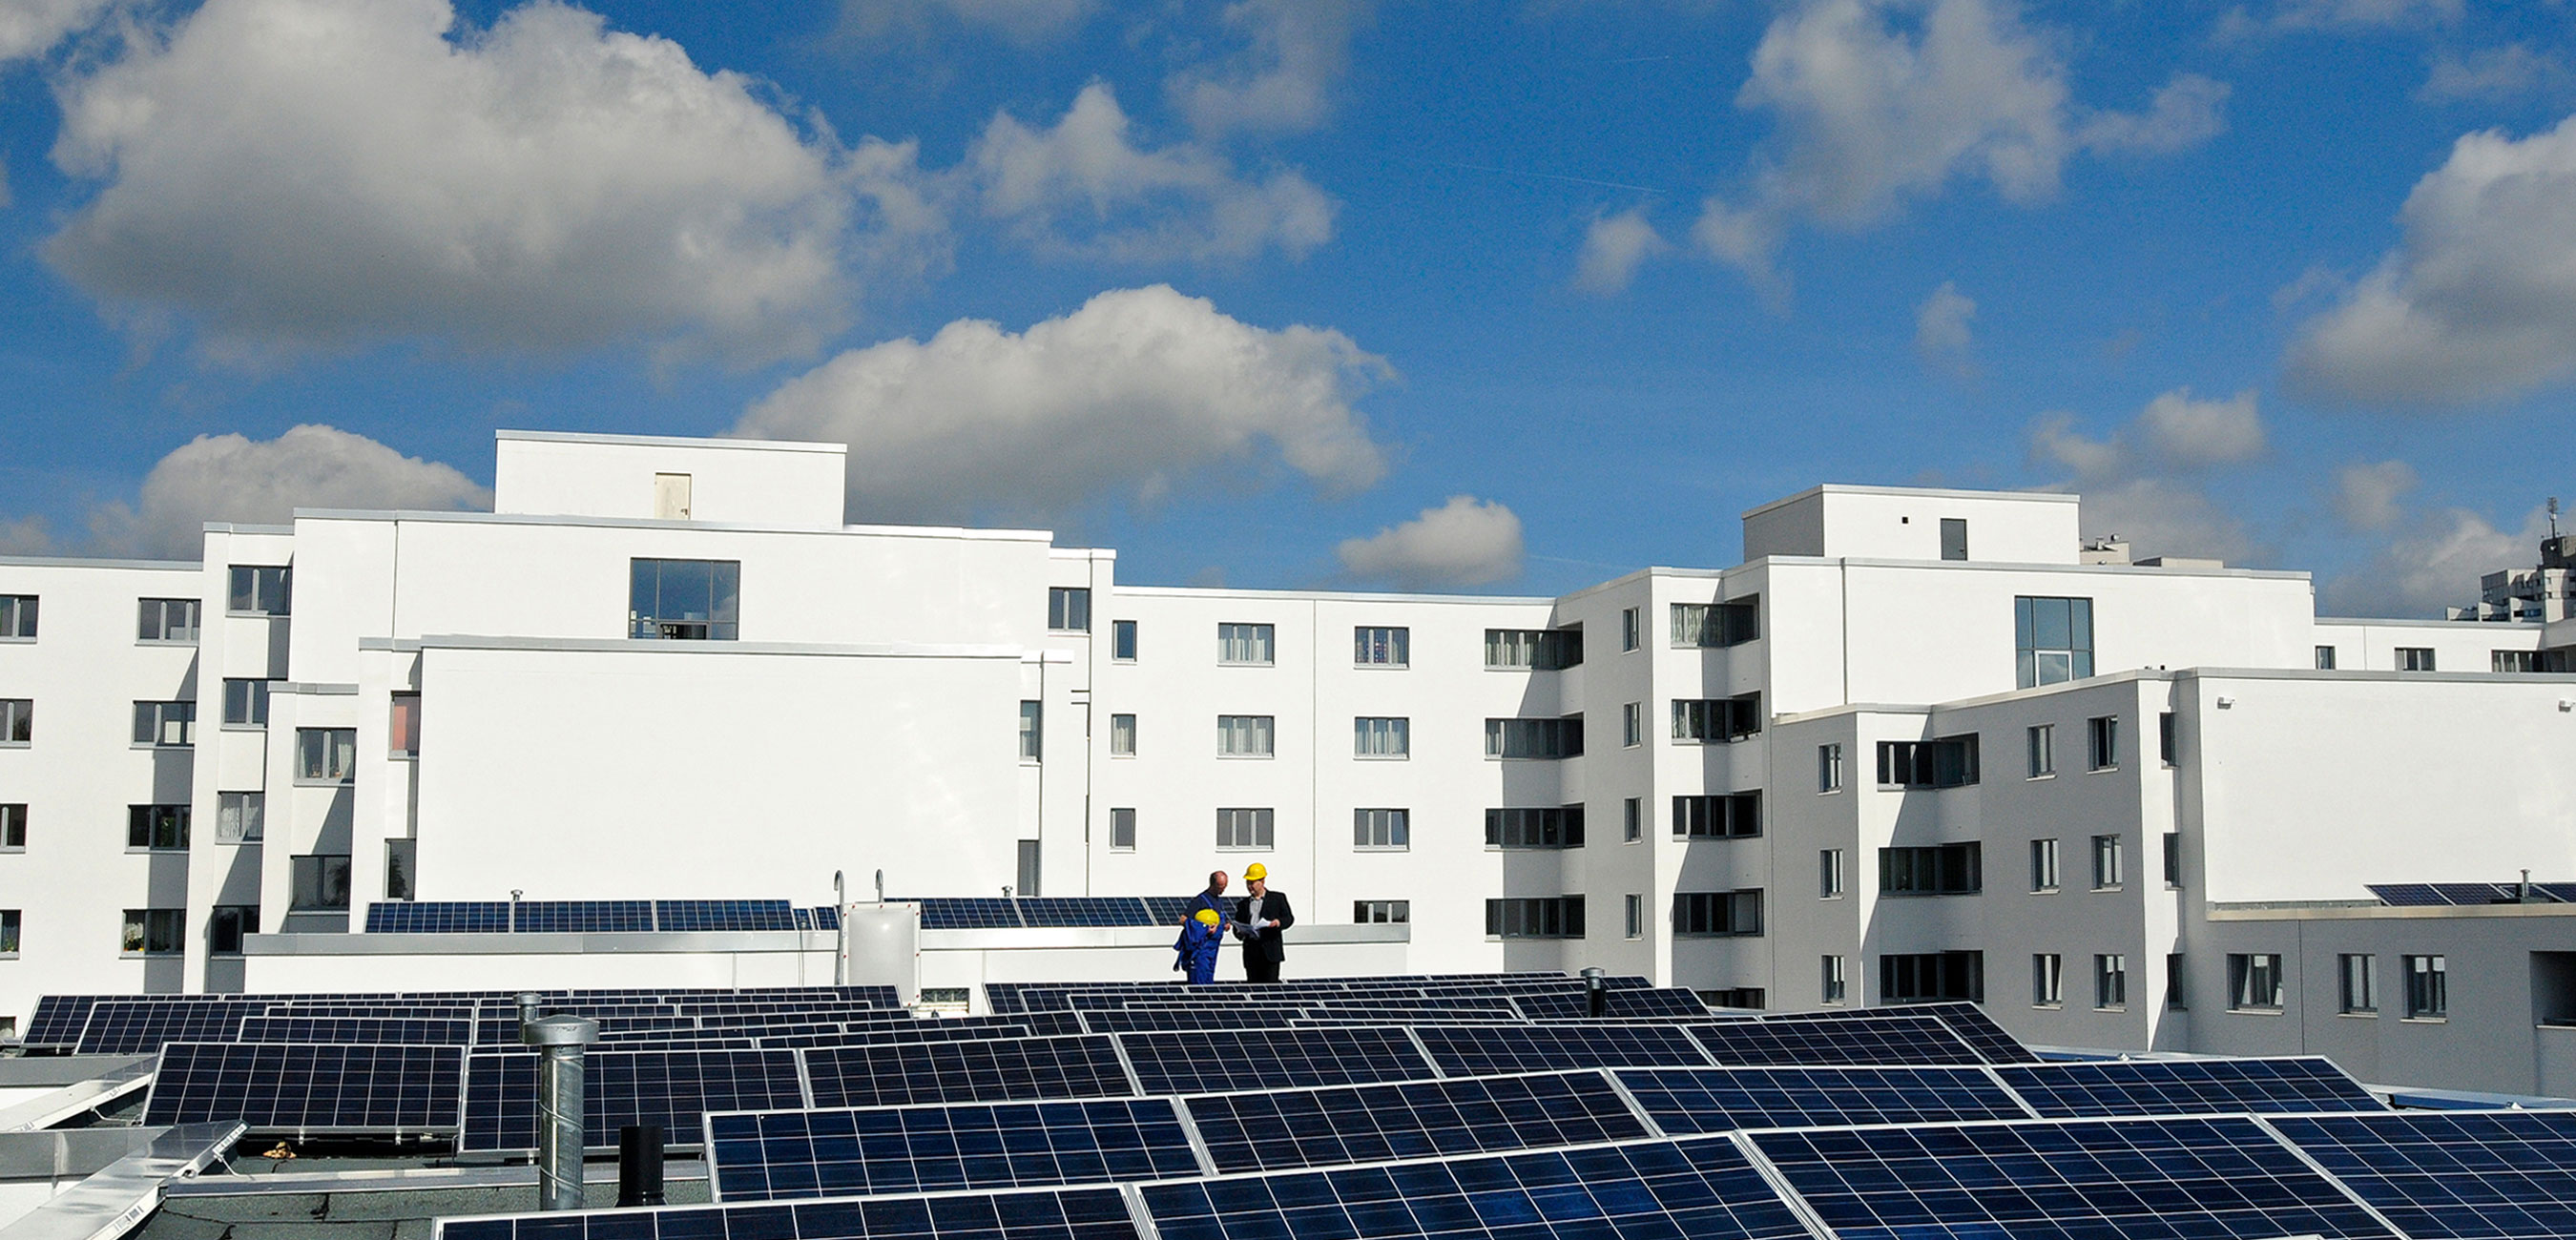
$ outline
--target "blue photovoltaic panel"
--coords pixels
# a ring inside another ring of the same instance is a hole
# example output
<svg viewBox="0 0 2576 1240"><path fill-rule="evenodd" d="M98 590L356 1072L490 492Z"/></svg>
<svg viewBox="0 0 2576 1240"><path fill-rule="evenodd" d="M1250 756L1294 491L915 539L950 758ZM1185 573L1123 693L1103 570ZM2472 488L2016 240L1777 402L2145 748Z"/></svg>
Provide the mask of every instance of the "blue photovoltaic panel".
<svg viewBox="0 0 2576 1240"><path fill-rule="evenodd" d="M38 1000L22 1042L29 1047L70 1047L76 1044L92 1008L99 1001L97 996L57 996L47 995Z"/></svg>
<svg viewBox="0 0 2576 1240"><path fill-rule="evenodd" d="M1710 1011L1693 991L1680 988L1611 989L1607 995L1607 1017L1613 1019L1634 1019L1666 1016L1683 1017L1705 1017Z"/></svg>
<svg viewBox="0 0 2576 1240"><path fill-rule="evenodd" d="M515 905L512 928L520 933L589 933L650 932L656 928L653 902L641 900L603 900L599 901L522 901Z"/></svg>
<svg viewBox="0 0 2576 1240"><path fill-rule="evenodd" d="M446 1046L336 1046L178 1043L163 1048L142 1123L172 1124L239 1120L255 1131L415 1132L457 1128L462 1048Z"/></svg>
<svg viewBox="0 0 2576 1240"><path fill-rule="evenodd" d="M1711 1060L1681 1028L1646 1025L1595 1026L1575 1025L1512 1026L1508 1025L1449 1026L1425 1025L1414 1030L1445 1076L1475 1076L1519 1072L1626 1066L1706 1066Z"/></svg>
<svg viewBox="0 0 2576 1240"><path fill-rule="evenodd" d="M1916 1240L1921 1237L2071 1237L2150 1240L2207 1237L2389 1237L2364 1209L2248 1118L2210 1117L2151 1120L2038 1121L1950 1126L1762 1131L1745 1134L1825 1223L1845 1240Z"/></svg>
<svg viewBox="0 0 2576 1240"><path fill-rule="evenodd" d="M1739 1066L1981 1064L1985 1058L1938 1018L1930 1015L1883 1011L1813 1019L1775 1018L1690 1025L1691 1031L1720 1065Z"/></svg>
<svg viewBox="0 0 2576 1240"><path fill-rule="evenodd" d="M1196 1176L1204 1172L1169 1099L1117 1099L711 1115L709 1119L709 1155L718 1198L726 1202L1135 1181Z"/></svg>
<svg viewBox="0 0 2576 1240"><path fill-rule="evenodd" d="M702 1116L709 1111L790 1109L804 1105L794 1050L629 1050L593 1048L584 1054L586 1139L596 1146L613 1147L622 1125L659 1124L671 1145L694 1145L702 1140ZM480 1151L532 1149L536 1138L536 1054L532 1052L477 1052L467 1064L464 1121L459 1149Z"/></svg>
<svg viewBox="0 0 2576 1240"><path fill-rule="evenodd" d="M159 999L135 1000L103 999L94 1005L75 1046L78 1054L140 1054L154 1052L171 1041L212 1042L231 1041L236 1037L241 1020L257 1009L246 1003L231 1001Z"/></svg>
<svg viewBox="0 0 2576 1240"><path fill-rule="evenodd" d="M2556 882L2533 883L2533 886L2556 901L2564 903L2576 903L2576 883Z"/></svg>
<svg viewBox="0 0 2576 1240"><path fill-rule="evenodd" d="M1021 925L1032 927L1111 927L1152 925L1142 901L1133 897L1039 897L1015 899Z"/></svg>
<svg viewBox="0 0 2576 1240"><path fill-rule="evenodd" d="M378 902L369 904L365 926L367 933L507 933L511 928L510 903L503 901L480 902Z"/></svg>
<svg viewBox="0 0 2576 1240"><path fill-rule="evenodd" d="M2474 883L2436 883L2431 885L2444 901L2450 904L2464 906L2516 901L2517 895L2512 885L2484 882Z"/></svg>
<svg viewBox="0 0 2576 1240"><path fill-rule="evenodd" d="M1010 1040L995 1039L810 1048L802 1052L813 1091L813 1105L820 1107L855 1107L975 1101L1011 1101L1133 1096L1136 1092L1107 1036L1069 1036Z"/></svg>
<svg viewBox="0 0 2576 1240"><path fill-rule="evenodd" d="M437 1221L432 1240L999 1240L1140 1240L1124 1196L1116 1188L1084 1188L768 1204L667 1207L659 1209L553 1213Z"/></svg>
<svg viewBox="0 0 2576 1240"><path fill-rule="evenodd" d="M2538 1112L2461 1112L2270 1118L2271 1125L2411 1236L2429 1240L2537 1240L2576 1236L2576 1113Z"/></svg>
<svg viewBox="0 0 2576 1240"><path fill-rule="evenodd" d="M452 1010L453 1014L442 1017L412 1018L312 1016L250 1016L243 1020L237 1039L246 1043L297 1043L351 1045L424 1045L461 1046L470 1041L473 1025L460 1011Z"/></svg>
<svg viewBox="0 0 2576 1240"><path fill-rule="evenodd" d="M1146 908L1149 924L1177 927L1179 922L1195 908L1199 899L1198 895L1180 896L1149 896L1140 897Z"/></svg>
<svg viewBox="0 0 2576 1240"><path fill-rule="evenodd" d="M1850 1067L1680 1068L1617 1069L1615 1076L1667 1135L1713 1133L1742 1128L1830 1126L2026 1118L2028 1112L1979 1067Z"/></svg>
<svg viewBox="0 0 2576 1240"><path fill-rule="evenodd" d="M923 930L1016 928L1021 926L1015 900L1000 898L932 898L923 900L920 925Z"/></svg>
<svg viewBox="0 0 2576 1240"><path fill-rule="evenodd" d="M2366 887L2386 905L2404 907L2440 906L2452 903L2431 884L2417 883L2371 884Z"/></svg>
<svg viewBox="0 0 2576 1240"><path fill-rule="evenodd" d="M1162 1240L1394 1240L1435 1236L1450 1240L1697 1240L1804 1240L1809 1232L1740 1151L1725 1139L1700 1139L1378 1166L1141 1185L1138 1190Z"/></svg>
<svg viewBox="0 0 2576 1240"><path fill-rule="evenodd" d="M2000 1077L2042 1116L2078 1116L2266 1112L2368 1112L2388 1109L2353 1079L2322 1057L2167 1061L2080 1062L2001 1067Z"/></svg>
<svg viewBox="0 0 2576 1240"><path fill-rule="evenodd" d="M841 921L841 910L836 906L817 906L811 910L815 929L822 931L836 931L840 929Z"/></svg>
<svg viewBox="0 0 2576 1240"><path fill-rule="evenodd" d="M1975 1003L1962 1001L1906 1005L1902 1011L1932 1015L1975 1049L1988 1064L2038 1063L2041 1059L2000 1026Z"/></svg>
<svg viewBox="0 0 2576 1240"><path fill-rule="evenodd" d="M1231 1173L1476 1154L1594 1143L1652 1136L1600 1073L1584 1072L1198 1096L1186 1102L1217 1171Z"/></svg>
<svg viewBox="0 0 2576 1240"><path fill-rule="evenodd" d="M1335 1028L1300 1030L1211 1030L1176 1036L1145 1034L1116 1034L1145 1094L1189 1094L1421 1079L1437 1075L1401 1028Z"/></svg>
<svg viewBox="0 0 2576 1240"><path fill-rule="evenodd" d="M1002 1025L949 1029L930 1022L919 1022L917 1028L846 1027L841 1031L781 1031L766 1029L743 1031L762 1047L836 1047L861 1045L1014 1039L1045 1035L1048 1031L1020 1025Z"/></svg>
<svg viewBox="0 0 2576 1240"><path fill-rule="evenodd" d="M663 932L759 931L795 930L795 922L791 906L786 900L665 900L654 903L655 928Z"/></svg>
<svg viewBox="0 0 2576 1240"><path fill-rule="evenodd" d="M1512 995L1509 1000L1517 1010L1532 1020L1558 1020L1587 1018L1589 1014L1588 996L1580 990Z"/></svg>

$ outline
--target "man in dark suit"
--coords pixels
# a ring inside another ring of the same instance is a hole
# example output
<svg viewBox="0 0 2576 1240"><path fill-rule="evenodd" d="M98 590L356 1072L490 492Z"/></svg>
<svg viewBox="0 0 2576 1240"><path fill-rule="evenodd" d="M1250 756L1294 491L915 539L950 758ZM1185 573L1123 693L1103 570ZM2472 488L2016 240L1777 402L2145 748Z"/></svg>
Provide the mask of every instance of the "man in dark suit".
<svg viewBox="0 0 2576 1240"><path fill-rule="evenodd" d="M1237 901L1233 919L1234 931L1242 939L1247 981L1277 983L1284 952L1282 932L1294 924L1295 917L1286 896L1269 888L1264 864L1255 862L1243 872L1251 895Z"/></svg>

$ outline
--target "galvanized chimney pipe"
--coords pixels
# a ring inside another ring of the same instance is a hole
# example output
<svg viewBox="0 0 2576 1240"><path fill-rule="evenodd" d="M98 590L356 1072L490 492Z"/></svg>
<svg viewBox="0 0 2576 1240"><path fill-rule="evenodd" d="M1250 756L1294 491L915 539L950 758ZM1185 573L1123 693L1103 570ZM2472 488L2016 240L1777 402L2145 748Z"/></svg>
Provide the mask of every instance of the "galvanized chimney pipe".
<svg viewBox="0 0 2576 1240"><path fill-rule="evenodd" d="M1599 967L1585 967L1580 972L1586 991L1588 1015L1594 1019L1603 1019L1607 1014L1606 971Z"/></svg>
<svg viewBox="0 0 2576 1240"><path fill-rule="evenodd" d="M586 1146L583 1047L597 1039L597 1022L573 1015L556 1015L530 1022L522 1027L523 1043L538 1048L537 1125L540 1210L579 1210L584 1206L583 1157Z"/></svg>

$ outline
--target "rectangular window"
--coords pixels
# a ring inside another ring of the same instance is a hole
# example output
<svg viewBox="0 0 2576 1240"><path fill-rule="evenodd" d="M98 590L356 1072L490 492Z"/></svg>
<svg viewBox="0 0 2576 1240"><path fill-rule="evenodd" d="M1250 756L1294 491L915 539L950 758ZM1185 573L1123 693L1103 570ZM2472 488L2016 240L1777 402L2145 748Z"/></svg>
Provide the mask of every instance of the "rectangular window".
<svg viewBox="0 0 2576 1240"><path fill-rule="evenodd" d="M228 613L281 616L290 614L291 569L281 566L234 565L229 567Z"/></svg>
<svg viewBox="0 0 2576 1240"><path fill-rule="evenodd" d="M184 934L185 914L182 909L128 909L124 911L120 952L126 956L176 955L184 951Z"/></svg>
<svg viewBox="0 0 2576 1240"><path fill-rule="evenodd" d="M1821 957L1821 975L1820 1002L1827 1004L1841 1004L1847 1002L1847 980L1846 957L1839 955L1826 955Z"/></svg>
<svg viewBox="0 0 2576 1240"><path fill-rule="evenodd" d="M193 744L195 725L195 702L185 701L149 702L133 702L133 744L183 748Z"/></svg>
<svg viewBox="0 0 2576 1240"><path fill-rule="evenodd" d="M1819 886L1820 898L1832 899L1843 897L1846 887L1845 850L1837 847L1819 850Z"/></svg>
<svg viewBox="0 0 2576 1240"><path fill-rule="evenodd" d="M290 856L290 909L347 909L350 905L351 858L343 853Z"/></svg>
<svg viewBox="0 0 2576 1240"><path fill-rule="evenodd" d="M2319 645L2314 648L2315 660L2314 665L2317 670L2335 670L2337 666L2337 647L2330 645Z"/></svg>
<svg viewBox="0 0 2576 1240"><path fill-rule="evenodd" d="M1220 715L1217 720L1219 746L1218 752L1221 756L1274 757L1275 717L1251 715Z"/></svg>
<svg viewBox="0 0 2576 1240"><path fill-rule="evenodd" d="M1843 746L1839 743L1829 743L1818 746L1818 792L1823 793L1838 792L1843 786Z"/></svg>
<svg viewBox="0 0 2576 1240"><path fill-rule="evenodd" d="M2493 650L2491 654L2492 670L2497 673L2535 673L2542 670L2539 652L2532 650Z"/></svg>
<svg viewBox="0 0 2576 1240"><path fill-rule="evenodd" d="M1409 811L1402 808L1360 808L1354 810L1354 847L1363 850L1386 851L1401 851L1409 849Z"/></svg>
<svg viewBox="0 0 2576 1240"><path fill-rule="evenodd" d="M2442 955L2407 955L2402 957L2406 978L2406 1019L2437 1020L2447 1019L2447 972L2446 957Z"/></svg>
<svg viewBox="0 0 2576 1240"><path fill-rule="evenodd" d="M1621 614L1622 652L1633 652L1640 648L1641 640L1641 607L1630 607L1623 610Z"/></svg>
<svg viewBox="0 0 2576 1240"><path fill-rule="evenodd" d="M1639 797L1631 797L1623 799L1623 843L1636 843L1642 841L1644 833L1643 810L1643 799Z"/></svg>
<svg viewBox="0 0 2576 1240"><path fill-rule="evenodd" d="M2126 1003L2126 979L2125 956L2118 954L2096 954L2094 960L2095 1008L2100 1009L2122 1009Z"/></svg>
<svg viewBox="0 0 2576 1240"><path fill-rule="evenodd" d="M1885 955L1881 957L1881 1002L1956 1000L1983 1002L1982 951L1945 951L1941 952Z"/></svg>
<svg viewBox="0 0 2576 1240"><path fill-rule="evenodd" d="M1584 805L1573 804L1565 806L1487 809L1485 813L1485 842L1487 848L1508 849L1567 849L1584 847Z"/></svg>
<svg viewBox="0 0 2576 1240"><path fill-rule="evenodd" d="M1222 623L1217 627L1220 646L1219 663L1233 665L1273 665L1275 661L1275 626L1268 624L1240 623Z"/></svg>
<svg viewBox="0 0 2576 1240"><path fill-rule="evenodd" d="M1759 734L1762 728L1761 695L1757 692L1719 699L1676 699L1672 701L1672 740L1685 743L1732 743Z"/></svg>
<svg viewBox="0 0 2576 1240"><path fill-rule="evenodd" d="M2102 716L2088 719L2088 770L2099 771L2116 769L2118 765L2118 718L2114 716Z"/></svg>
<svg viewBox="0 0 2576 1240"><path fill-rule="evenodd" d="M29 744L32 737L32 699L0 699L0 743L17 744Z"/></svg>
<svg viewBox="0 0 2576 1240"><path fill-rule="evenodd" d="M265 726L268 719L270 690L272 682L264 679L226 678L223 682L222 724L229 726Z"/></svg>
<svg viewBox="0 0 2576 1240"><path fill-rule="evenodd" d="M2094 674L2094 651L2092 599L2020 596L2014 599L2018 688L2027 688L2087 678Z"/></svg>
<svg viewBox="0 0 2576 1240"><path fill-rule="evenodd" d="M355 729L302 728L297 731L296 779L303 783L346 781L355 778Z"/></svg>
<svg viewBox="0 0 2576 1240"><path fill-rule="evenodd" d="M416 897L416 841L405 839L389 839L384 842L385 893L389 900L410 900Z"/></svg>
<svg viewBox="0 0 2576 1240"><path fill-rule="evenodd" d="M1136 847L1136 810L1130 806L1110 809L1110 849L1117 851L1133 851Z"/></svg>
<svg viewBox="0 0 2576 1240"><path fill-rule="evenodd" d="M2184 953L2169 953L2165 959L2165 975L2166 1007L2170 1010L2183 1011L2189 1008Z"/></svg>
<svg viewBox="0 0 2576 1240"><path fill-rule="evenodd" d="M1137 751L1137 716L1131 713L1113 713L1110 717L1109 751L1112 757L1134 757Z"/></svg>
<svg viewBox="0 0 2576 1240"><path fill-rule="evenodd" d="M1354 663L1361 666L1409 667L1409 627L1361 626L1354 629Z"/></svg>
<svg viewBox="0 0 2576 1240"><path fill-rule="evenodd" d="M2375 992L2375 953L2347 953L2338 955L2339 993L2339 1011L2345 1014L2360 1015L2375 1015L2377 1011Z"/></svg>
<svg viewBox="0 0 2576 1240"><path fill-rule="evenodd" d="M262 841L264 837L264 792L219 792L216 842L236 844Z"/></svg>
<svg viewBox="0 0 2576 1240"><path fill-rule="evenodd" d="M1131 620L1115 620L1112 629L1111 658L1118 662L1135 662L1138 656L1138 622Z"/></svg>
<svg viewBox="0 0 2576 1240"><path fill-rule="evenodd" d="M1671 608L1671 644L1676 647L1712 648L1733 646L1757 639L1760 635L1759 604L1754 599L1705 604L1673 604Z"/></svg>
<svg viewBox="0 0 2576 1240"><path fill-rule="evenodd" d="M1042 895L1042 841L1033 839L1016 840L1016 880L1011 893L1024 898L1034 898Z"/></svg>
<svg viewBox="0 0 2576 1240"><path fill-rule="evenodd" d="M184 804L129 805L128 849L183 850L189 848L191 807Z"/></svg>
<svg viewBox="0 0 2576 1240"><path fill-rule="evenodd" d="M2436 670L2435 652L2432 648L2412 647L2396 647L2395 652L2396 671L2432 672Z"/></svg>
<svg viewBox="0 0 2576 1240"><path fill-rule="evenodd" d="M2057 891L2061 884L2061 874L2059 840L2054 838L2030 840L2030 890L2036 893Z"/></svg>
<svg viewBox="0 0 2576 1240"><path fill-rule="evenodd" d="M1584 896L1489 899L1485 901L1486 932L1489 937L1517 938L1579 939L1584 937Z"/></svg>
<svg viewBox="0 0 2576 1240"><path fill-rule="evenodd" d="M1369 758L1409 758L1409 719L1401 717L1359 717L1354 719L1355 731L1355 756Z"/></svg>
<svg viewBox="0 0 2576 1240"><path fill-rule="evenodd" d="M1086 587L1050 587L1048 594L1048 612L1047 627L1050 631L1067 632L1089 632L1091 628L1091 590Z"/></svg>
<svg viewBox="0 0 2576 1240"><path fill-rule="evenodd" d="M2163 878L2165 886L2170 889L2180 889L2183 885L2182 856L2182 838L2180 832L2167 832L2162 836L2163 856Z"/></svg>
<svg viewBox="0 0 2576 1240"><path fill-rule="evenodd" d="M1678 838L1752 838L1762 835L1761 794L1758 790L1731 794L1677 795L1672 800L1673 835Z"/></svg>
<svg viewBox="0 0 2576 1240"><path fill-rule="evenodd" d="M1637 894L1629 894L1624 897L1625 927L1625 938L1632 940L1642 939L1644 896Z"/></svg>
<svg viewBox="0 0 2576 1240"><path fill-rule="evenodd" d="M22 911L15 909L0 909L0 957L15 958L20 952L22 932Z"/></svg>
<svg viewBox="0 0 2576 1240"><path fill-rule="evenodd" d="M1485 629L1485 666L1489 669L1561 670L1582 664L1582 633L1579 626L1559 629L1529 630Z"/></svg>
<svg viewBox="0 0 2576 1240"><path fill-rule="evenodd" d="M388 748L391 756L399 758L414 758L419 754L421 697L418 693L395 693L390 696L389 709Z"/></svg>
<svg viewBox="0 0 2576 1240"><path fill-rule="evenodd" d="M1969 558L1967 520L1958 518L1941 518L1939 522L1940 556L1943 561L1964 561Z"/></svg>
<svg viewBox="0 0 2576 1240"><path fill-rule="evenodd" d="M1409 900L1359 900L1354 903L1354 920L1356 924L1409 924Z"/></svg>
<svg viewBox="0 0 2576 1240"><path fill-rule="evenodd" d="M1274 811L1270 808L1230 808L1216 810L1217 848L1236 850L1266 850L1274 847Z"/></svg>
<svg viewBox="0 0 2576 1240"><path fill-rule="evenodd" d="M2227 956L2230 1003L2231 1010L2250 1011L2280 1011L2283 1006L2283 957L2277 954L2254 954L2232 953Z"/></svg>
<svg viewBox="0 0 2576 1240"><path fill-rule="evenodd" d="M1979 745L1976 733L1925 741L1881 741L1877 747L1878 784L1883 788L1915 788L1938 789L1978 784L1980 777Z"/></svg>
<svg viewBox="0 0 2576 1240"><path fill-rule="evenodd" d="M2026 729L2028 776L2035 779L2054 775L2054 762L2053 725L2036 725Z"/></svg>
<svg viewBox="0 0 2576 1240"><path fill-rule="evenodd" d="M1766 989L1761 987L1732 987L1701 990L1696 992L1704 1004L1712 1008L1760 1011L1767 1009Z"/></svg>
<svg viewBox="0 0 2576 1240"><path fill-rule="evenodd" d="M195 599L144 598L139 600L138 642L154 643L195 644L199 639L200 601Z"/></svg>
<svg viewBox="0 0 2576 1240"><path fill-rule="evenodd" d="M24 803L0 804L0 851L22 851L26 848L28 813L28 805Z"/></svg>
<svg viewBox="0 0 2576 1240"><path fill-rule="evenodd" d="M216 905L211 908L209 924L209 953L218 956L237 956L243 953L243 937L258 933L258 906L238 905Z"/></svg>
<svg viewBox="0 0 2576 1240"><path fill-rule="evenodd" d="M1018 755L1022 762L1034 762L1042 759L1042 702L1024 699L1019 703L1018 718Z"/></svg>
<svg viewBox="0 0 2576 1240"><path fill-rule="evenodd" d="M2054 953L2033 954L2033 1005L2037 1007L2054 1008L2062 1005L2062 956Z"/></svg>
<svg viewBox="0 0 2576 1240"><path fill-rule="evenodd" d="M737 641L739 634L739 561L633 558L630 567L630 639Z"/></svg>
<svg viewBox="0 0 2576 1240"><path fill-rule="evenodd" d="M1762 934L1762 890L1748 890L1675 894L1673 908L1673 931L1677 937L1756 937Z"/></svg>
<svg viewBox="0 0 2576 1240"><path fill-rule="evenodd" d="M1622 712L1622 747L1635 747L1642 743L1644 727L1642 702L1623 703Z"/></svg>
<svg viewBox="0 0 2576 1240"><path fill-rule="evenodd" d="M2177 715L2173 712L2162 712L2159 716L2159 748L2160 760L2164 766L2176 766L2178 759Z"/></svg>
<svg viewBox="0 0 2576 1240"><path fill-rule="evenodd" d="M1581 756L1583 752L1583 716L1576 714L1558 718L1524 719L1504 719L1490 718L1486 720L1486 757L1499 759L1558 759Z"/></svg>
<svg viewBox="0 0 2576 1240"><path fill-rule="evenodd" d="M1892 847L1879 849L1882 895L1945 895L1976 894L1982 890L1981 844L1970 842L1928 846Z"/></svg>
<svg viewBox="0 0 2576 1240"><path fill-rule="evenodd" d="M38 629L39 596L0 594L0 641L31 641L36 638Z"/></svg>
<svg viewBox="0 0 2576 1240"><path fill-rule="evenodd" d="M2094 835L2091 840L2092 872L2092 887L2097 890L2118 888L2124 884L2124 863L2121 836L2117 834Z"/></svg>

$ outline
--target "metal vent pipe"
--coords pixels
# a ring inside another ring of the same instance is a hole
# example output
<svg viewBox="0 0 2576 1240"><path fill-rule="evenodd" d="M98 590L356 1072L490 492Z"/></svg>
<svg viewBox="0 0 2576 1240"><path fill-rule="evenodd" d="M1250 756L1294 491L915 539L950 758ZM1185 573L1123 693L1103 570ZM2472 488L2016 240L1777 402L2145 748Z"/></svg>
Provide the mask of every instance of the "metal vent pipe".
<svg viewBox="0 0 2576 1240"><path fill-rule="evenodd" d="M1580 972L1586 991L1588 1015L1594 1019L1603 1019L1607 1014L1606 971L1599 967L1585 967Z"/></svg>
<svg viewBox="0 0 2576 1240"><path fill-rule="evenodd" d="M522 1042L539 1050L537 1093L537 1159L540 1210L580 1210L584 1204L583 1166L586 1144L583 1048L597 1039L597 1022L573 1015L554 1015L528 1023L522 1027Z"/></svg>

